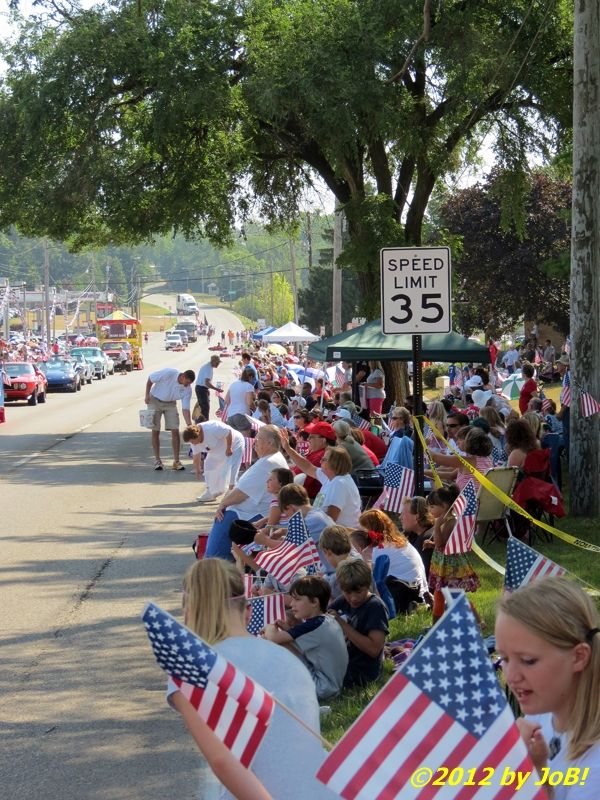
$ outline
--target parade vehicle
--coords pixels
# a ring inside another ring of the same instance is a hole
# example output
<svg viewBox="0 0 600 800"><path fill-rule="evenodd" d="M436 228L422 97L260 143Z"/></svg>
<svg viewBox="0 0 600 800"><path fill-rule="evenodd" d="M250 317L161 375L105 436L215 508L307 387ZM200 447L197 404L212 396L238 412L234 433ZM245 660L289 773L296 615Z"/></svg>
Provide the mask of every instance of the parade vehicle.
<svg viewBox="0 0 600 800"><path fill-rule="evenodd" d="M180 335L181 338L184 345L187 346L189 343L189 338L186 330L182 329L179 326L168 332Z"/></svg>
<svg viewBox="0 0 600 800"><path fill-rule="evenodd" d="M5 385L5 401L14 401L25 400L32 406L45 402L48 383L44 374L35 363L8 362L3 365L4 371L10 380L10 385Z"/></svg>
<svg viewBox="0 0 600 800"><path fill-rule="evenodd" d="M99 347L75 347L71 349L71 355L75 356L80 355L84 356L92 365L94 370L94 374L99 380L106 378L109 373L109 367L105 355Z"/></svg>
<svg viewBox="0 0 600 800"><path fill-rule="evenodd" d="M75 354L71 356L73 361L80 373L82 384L86 383L91 385L94 375L94 367L82 354Z"/></svg>
<svg viewBox="0 0 600 800"><path fill-rule="evenodd" d="M97 331L101 349L105 343L128 343L131 348L132 369L139 370L143 369L143 342L144 336L141 321L117 309L112 314L97 320Z"/></svg>
<svg viewBox="0 0 600 800"><path fill-rule="evenodd" d="M196 323L192 321L178 321L176 328L173 332L184 331L187 333L190 342L196 342L198 337L198 329Z"/></svg>
<svg viewBox="0 0 600 800"><path fill-rule="evenodd" d="M131 346L128 341L118 341L109 340L102 343L102 350L114 363L114 370L125 371L133 371L133 351Z"/></svg>
<svg viewBox="0 0 600 800"><path fill-rule="evenodd" d="M66 390L74 393L81 390L82 383L80 373L72 359L58 358L52 358L45 362L39 363L46 375L48 389Z"/></svg>
<svg viewBox="0 0 600 800"><path fill-rule="evenodd" d="M180 335L173 333L167 333L165 339L165 349L167 350L180 351L185 350L185 346Z"/></svg>
<svg viewBox="0 0 600 800"><path fill-rule="evenodd" d="M177 313L188 315L197 313L199 309L195 299L192 295L183 293L177 294L177 301L176 305Z"/></svg>

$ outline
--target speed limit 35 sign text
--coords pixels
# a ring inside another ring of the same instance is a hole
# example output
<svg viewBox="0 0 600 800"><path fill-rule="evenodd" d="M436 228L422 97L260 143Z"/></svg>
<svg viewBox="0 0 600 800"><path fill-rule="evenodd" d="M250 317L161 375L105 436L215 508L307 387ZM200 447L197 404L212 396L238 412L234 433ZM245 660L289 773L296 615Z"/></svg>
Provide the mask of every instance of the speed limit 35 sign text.
<svg viewBox="0 0 600 800"><path fill-rule="evenodd" d="M418 248L382 248L381 253L381 310L382 330L383 334L415 334L446 333L451 331L451 264L450 249L446 247Z"/></svg>

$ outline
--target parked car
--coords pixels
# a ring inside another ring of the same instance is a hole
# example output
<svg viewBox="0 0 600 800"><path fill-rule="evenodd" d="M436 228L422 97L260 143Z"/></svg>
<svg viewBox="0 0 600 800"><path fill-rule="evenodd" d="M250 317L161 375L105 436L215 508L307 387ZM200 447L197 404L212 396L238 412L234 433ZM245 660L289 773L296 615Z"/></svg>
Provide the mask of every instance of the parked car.
<svg viewBox="0 0 600 800"><path fill-rule="evenodd" d="M46 377L36 364L24 362L10 362L4 364L4 369L11 381L11 386L5 386L5 397L7 401L27 400L28 404L33 406L46 401L47 382Z"/></svg>
<svg viewBox="0 0 600 800"><path fill-rule="evenodd" d="M81 376L82 384L86 383L91 385L94 375L94 366L82 354L76 354L71 357L74 363L79 371Z"/></svg>
<svg viewBox="0 0 600 800"><path fill-rule="evenodd" d="M72 359L58 358L53 358L41 364L46 376L48 384L48 390L53 389L62 389L74 392L81 390L81 375L75 363Z"/></svg>
<svg viewBox="0 0 600 800"><path fill-rule="evenodd" d="M178 334L171 333L167 333L165 339L165 350L181 350L185 349L181 336Z"/></svg>
<svg viewBox="0 0 600 800"><path fill-rule="evenodd" d="M109 371L109 369L106 356L99 347L89 347L75 347L71 349L71 353L73 356L78 355L82 355L93 365L95 376L99 379L105 379ZM114 362L113 364L113 371L114 369Z"/></svg>

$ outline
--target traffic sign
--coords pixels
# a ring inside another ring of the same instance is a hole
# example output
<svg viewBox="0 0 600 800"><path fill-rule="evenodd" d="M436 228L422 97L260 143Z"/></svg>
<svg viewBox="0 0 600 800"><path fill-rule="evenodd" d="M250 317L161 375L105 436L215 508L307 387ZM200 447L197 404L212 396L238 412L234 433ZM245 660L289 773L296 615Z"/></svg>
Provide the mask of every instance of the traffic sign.
<svg viewBox="0 0 600 800"><path fill-rule="evenodd" d="M417 248L399 247L395 248L382 248L380 252L381 280L381 321L383 334L415 334L446 333L452 330L451 307L451 260L450 249L446 247L423 247Z"/></svg>

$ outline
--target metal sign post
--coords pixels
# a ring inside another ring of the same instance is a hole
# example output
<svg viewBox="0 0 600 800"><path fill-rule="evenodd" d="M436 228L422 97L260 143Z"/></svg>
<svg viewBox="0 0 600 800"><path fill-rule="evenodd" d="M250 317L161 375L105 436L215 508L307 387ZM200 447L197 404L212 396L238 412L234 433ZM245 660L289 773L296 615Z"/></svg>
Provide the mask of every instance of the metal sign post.
<svg viewBox="0 0 600 800"><path fill-rule="evenodd" d="M451 305L451 259L449 247L425 247L417 248L401 247L396 248L383 248L380 253L381 281L381 321L383 334L412 334L413 362L413 385L414 413L417 417L423 414L422 347L422 334L447 333L452 330ZM419 436L414 439L414 456L415 490L417 495L424 495L424 454Z"/></svg>

